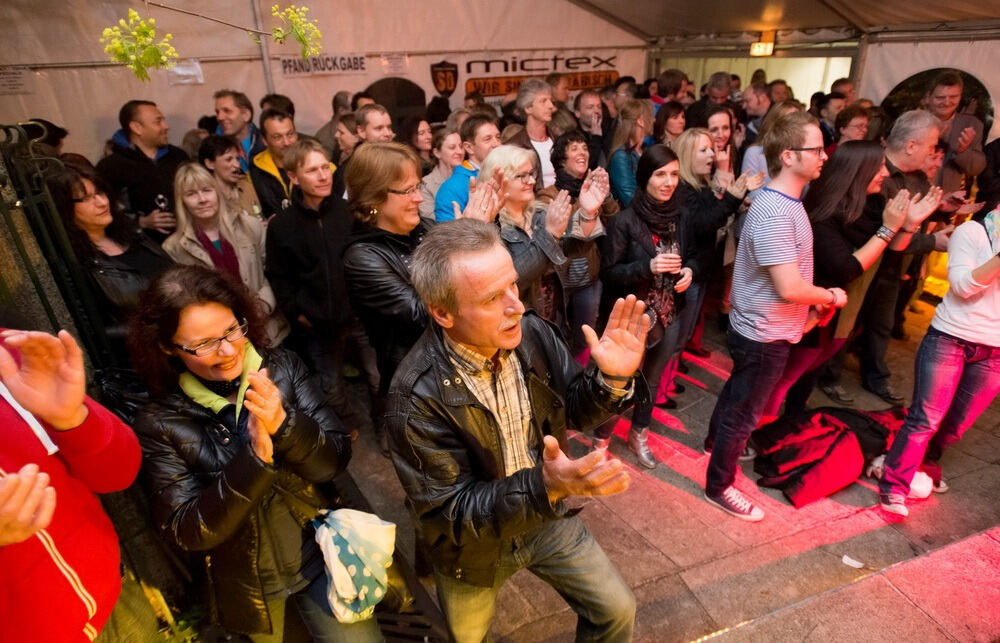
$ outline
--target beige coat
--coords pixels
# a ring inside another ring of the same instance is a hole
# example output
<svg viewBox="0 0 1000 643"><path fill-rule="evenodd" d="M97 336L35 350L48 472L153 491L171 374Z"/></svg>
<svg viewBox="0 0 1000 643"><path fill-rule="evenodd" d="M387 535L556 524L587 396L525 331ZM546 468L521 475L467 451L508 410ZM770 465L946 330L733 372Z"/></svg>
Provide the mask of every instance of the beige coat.
<svg viewBox="0 0 1000 643"><path fill-rule="evenodd" d="M220 233L233 247L238 261L241 280L260 302L263 311L269 316L267 333L272 345L277 345L288 335L289 327L285 319L276 308L276 298L264 274L265 234L264 224L257 216L241 213L230 213L226 219L220 219ZM198 240L193 226L188 226L184 233L175 232L163 242L163 248L174 261L181 264L198 265L214 268L210 255Z"/></svg>

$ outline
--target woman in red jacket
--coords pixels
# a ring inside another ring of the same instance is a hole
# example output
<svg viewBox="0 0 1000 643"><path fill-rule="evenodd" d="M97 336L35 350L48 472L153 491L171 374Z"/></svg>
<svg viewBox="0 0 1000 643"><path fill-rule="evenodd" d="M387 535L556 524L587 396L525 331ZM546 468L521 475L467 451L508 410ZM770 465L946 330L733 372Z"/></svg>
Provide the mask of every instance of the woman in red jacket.
<svg viewBox="0 0 1000 643"><path fill-rule="evenodd" d="M57 337L41 332L5 330L0 336L0 510L0 641L93 641L103 627L125 633L110 624L122 617L129 618L129 634L156 636L156 620L147 604L145 621L113 609L123 589L118 541L114 528L94 494L120 490L132 484L142 458L135 434L109 411L86 396L82 353L73 338L64 330ZM122 600L123 609L136 603ZM138 589L134 583L127 584L130 592Z"/></svg>

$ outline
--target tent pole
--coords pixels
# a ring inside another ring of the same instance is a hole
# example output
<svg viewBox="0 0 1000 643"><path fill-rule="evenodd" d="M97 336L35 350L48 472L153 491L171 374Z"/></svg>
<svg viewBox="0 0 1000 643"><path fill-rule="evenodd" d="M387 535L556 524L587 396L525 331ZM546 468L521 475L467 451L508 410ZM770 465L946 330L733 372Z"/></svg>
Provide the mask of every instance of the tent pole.
<svg viewBox="0 0 1000 643"><path fill-rule="evenodd" d="M855 87L860 89L868 51L869 44L869 35L863 34L860 39L858 51L858 54L852 58L852 62L851 77Z"/></svg>
<svg viewBox="0 0 1000 643"><path fill-rule="evenodd" d="M274 84L270 64L270 58L268 42L266 37L260 37L259 41L265 86L268 94L275 93ZM250 0L252 7L254 18L254 23L257 30L263 31L264 27L261 14L258 0Z"/></svg>

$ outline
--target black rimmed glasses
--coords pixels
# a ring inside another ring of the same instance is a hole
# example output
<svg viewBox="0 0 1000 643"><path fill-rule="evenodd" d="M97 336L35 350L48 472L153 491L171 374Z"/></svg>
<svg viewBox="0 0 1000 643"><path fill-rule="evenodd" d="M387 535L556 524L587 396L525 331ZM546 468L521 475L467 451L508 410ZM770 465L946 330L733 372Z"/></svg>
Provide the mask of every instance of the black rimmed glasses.
<svg viewBox="0 0 1000 643"><path fill-rule="evenodd" d="M402 190L387 188L387 192L398 195L406 197L412 196L415 192L419 191L423 188L425 184L421 181L412 187L406 190Z"/></svg>
<svg viewBox="0 0 1000 643"><path fill-rule="evenodd" d="M243 338L248 330L249 323L245 320L232 325L222 337L204 341L193 347L184 346L177 344L173 344L174 347L187 353L200 357L205 357L216 353L224 340L230 343L233 343Z"/></svg>
<svg viewBox="0 0 1000 643"><path fill-rule="evenodd" d="M823 146L818 146L816 147L798 147L788 148L792 151L804 152L806 151L815 153L819 155L823 153L825 149Z"/></svg>

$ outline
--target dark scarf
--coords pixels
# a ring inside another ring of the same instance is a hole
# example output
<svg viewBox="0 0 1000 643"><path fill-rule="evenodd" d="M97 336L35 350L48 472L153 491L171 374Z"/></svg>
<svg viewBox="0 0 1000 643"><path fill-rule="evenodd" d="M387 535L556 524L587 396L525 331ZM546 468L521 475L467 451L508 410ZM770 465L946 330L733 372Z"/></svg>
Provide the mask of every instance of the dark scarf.
<svg viewBox="0 0 1000 643"><path fill-rule="evenodd" d="M567 191L574 201L578 199L583 183L583 179L577 178L561 167L556 169L556 176L555 185L557 189Z"/></svg>
<svg viewBox="0 0 1000 643"><path fill-rule="evenodd" d="M649 195L645 189L638 188L630 205L636 214L647 226L651 232L665 242L674 241L680 209L679 199L674 198L662 203L658 202Z"/></svg>
<svg viewBox="0 0 1000 643"><path fill-rule="evenodd" d="M241 383L242 376L236 378L230 381L209 380L201 377L193 373L190 374L195 378L209 390L218 395L225 398L237 392Z"/></svg>
<svg viewBox="0 0 1000 643"><path fill-rule="evenodd" d="M659 252L659 246L675 243L679 246L679 239L677 233L677 225L680 211L679 199L673 198L665 202L658 202L649 195L645 189L638 188L630 205L638 217L646 224L653 236L653 244ZM646 298L647 304L655 314L658 321L665 328L673 322L675 315L675 300L674 285L677 279L676 275L666 273L655 275Z"/></svg>
<svg viewBox="0 0 1000 643"><path fill-rule="evenodd" d="M214 267L229 274L239 281L241 280L239 268L238 260L233 247L225 238L220 235L219 241L221 249L217 249L213 241L208 238L202 231L195 226L195 233L198 240L208 253Z"/></svg>

